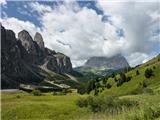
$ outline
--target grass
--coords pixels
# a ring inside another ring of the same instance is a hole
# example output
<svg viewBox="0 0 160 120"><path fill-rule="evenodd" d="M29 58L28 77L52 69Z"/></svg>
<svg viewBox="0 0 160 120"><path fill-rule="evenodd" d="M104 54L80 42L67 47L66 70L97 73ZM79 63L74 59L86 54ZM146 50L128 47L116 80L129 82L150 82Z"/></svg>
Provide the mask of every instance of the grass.
<svg viewBox="0 0 160 120"><path fill-rule="evenodd" d="M95 113L91 111L88 107L78 107L76 104L77 100L81 98L85 98L89 95L80 95L75 93L71 93L66 95L53 95L50 93L43 94L42 96L34 96L31 94L23 92L17 92L15 93L1 93L2 101L1 108L2 106L1 117L2 115L2 120L34 120L160 120L160 95L150 95L146 94L140 95L130 95L120 96L119 99L124 99L133 101L137 101L139 105L134 107L130 109L123 109L122 107L122 111L118 114L116 113L108 114L109 110L108 113L98 112Z"/></svg>
<svg viewBox="0 0 160 120"><path fill-rule="evenodd" d="M156 60L158 61L156 57L155 59L152 60L147 63L144 64L126 73L126 76L131 76L132 78L129 82L125 82L124 84L118 87L115 85L117 84L114 80L114 78L109 78L108 83L110 83L112 86L112 88L104 90L102 94L112 94L123 95L130 94L134 91L139 87L140 87L140 83L144 83L142 82L145 81L147 85L147 89L148 88L153 90L153 92L158 93L160 90L160 60L159 62L155 62ZM154 72L154 76L151 76L153 77L147 79L146 77L145 79L144 73L147 68L152 68ZM136 71L138 70L141 73L138 75L136 75ZM120 76L118 75L115 77L117 78ZM153 69L153 67L154 66L157 68Z"/></svg>
<svg viewBox="0 0 160 120"><path fill-rule="evenodd" d="M2 105L1 103L2 111L2 115L1 113L2 119L3 120L21 120L25 119L32 120L45 120L43 119L52 120L60 120L77 119L81 117L92 113L90 111L88 108L79 108L75 103L76 101L80 96L74 93L66 95L59 95L53 96L51 93L45 94L41 96L34 96L31 94L30 94L23 92L19 92L17 93L3 93L1 94L2 100Z"/></svg>

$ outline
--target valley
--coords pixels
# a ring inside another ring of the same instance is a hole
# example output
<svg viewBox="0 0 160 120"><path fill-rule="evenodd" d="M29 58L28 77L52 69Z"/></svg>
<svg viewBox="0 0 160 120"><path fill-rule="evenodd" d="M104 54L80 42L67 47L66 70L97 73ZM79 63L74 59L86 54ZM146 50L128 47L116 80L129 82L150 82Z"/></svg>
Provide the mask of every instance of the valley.
<svg viewBox="0 0 160 120"><path fill-rule="evenodd" d="M160 0L150 0L148 1L142 0L79 0L0 0L0 9L1 13L0 18L1 36L1 89L0 93L1 101L0 120L160 120L160 5Z"/></svg>

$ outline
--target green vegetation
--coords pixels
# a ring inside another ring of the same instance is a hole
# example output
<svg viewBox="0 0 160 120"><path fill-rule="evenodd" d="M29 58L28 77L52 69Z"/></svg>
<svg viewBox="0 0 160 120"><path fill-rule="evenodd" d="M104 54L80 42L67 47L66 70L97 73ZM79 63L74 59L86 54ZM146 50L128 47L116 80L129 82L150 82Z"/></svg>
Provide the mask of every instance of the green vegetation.
<svg viewBox="0 0 160 120"><path fill-rule="evenodd" d="M92 80L85 84L85 83L79 86L78 93L74 92L67 91L48 93L44 93L40 96L35 96L31 93L20 92L10 93L2 93L2 120L11 120L9 119L19 120L25 119L34 120L40 119L59 120L107 120L160 120L160 62L157 57L143 64L119 74L114 73L114 75L98 78L92 78ZM118 87L117 84L121 84Z"/></svg>
<svg viewBox="0 0 160 120"><path fill-rule="evenodd" d="M87 108L79 108L76 104L77 99L81 96L76 93L70 93L66 95L54 95L51 93L44 93L43 95L39 96L35 96L30 93L31 94L24 92L19 91L21 92L9 93L1 93L2 100L2 104L1 105L2 110L1 117L2 115L2 120L21 120L25 119L30 120L42 120L46 119L53 120L63 120L76 119L74 120L81 118L81 116L89 115L90 114L91 116L91 111ZM82 97L86 97L84 94ZM20 96L20 98L18 97L17 99L17 96Z"/></svg>
<svg viewBox="0 0 160 120"><path fill-rule="evenodd" d="M32 92L33 95L36 96L41 96L43 94L38 90L34 89Z"/></svg>

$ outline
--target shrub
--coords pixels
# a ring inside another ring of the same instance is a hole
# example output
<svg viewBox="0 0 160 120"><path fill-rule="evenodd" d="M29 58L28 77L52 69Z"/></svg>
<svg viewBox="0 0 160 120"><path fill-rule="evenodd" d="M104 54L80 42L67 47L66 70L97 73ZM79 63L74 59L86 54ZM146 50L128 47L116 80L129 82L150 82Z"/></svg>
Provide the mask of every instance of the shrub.
<svg viewBox="0 0 160 120"><path fill-rule="evenodd" d="M114 80L116 83L118 81L116 77L115 76Z"/></svg>
<svg viewBox="0 0 160 120"><path fill-rule="evenodd" d="M156 69L155 65L154 67L153 65L153 69Z"/></svg>
<svg viewBox="0 0 160 120"><path fill-rule="evenodd" d="M144 119L149 120L155 120L155 118L159 118L160 116L160 107L158 106L151 106L153 107L145 108L144 113Z"/></svg>
<svg viewBox="0 0 160 120"><path fill-rule="evenodd" d="M139 75L140 74L138 70L136 71L136 75Z"/></svg>
<svg viewBox="0 0 160 120"><path fill-rule="evenodd" d="M76 105L80 107L87 107L88 105L87 99L85 98L81 98L76 101Z"/></svg>
<svg viewBox="0 0 160 120"><path fill-rule="evenodd" d="M126 82L129 82L132 78L133 77L129 76L126 78Z"/></svg>
<svg viewBox="0 0 160 120"><path fill-rule="evenodd" d="M124 73L120 73L120 78L119 78L117 83L117 87L121 86L124 82L127 82L127 79L125 74Z"/></svg>
<svg viewBox="0 0 160 120"><path fill-rule="evenodd" d="M96 82L95 80L91 80L91 82L90 80L87 86L87 89L86 90L88 94L94 89L95 89L96 85L95 86Z"/></svg>
<svg viewBox="0 0 160 120"><path fill-rule="evenodd" d="M35 96L41 96L42 94L39 90L35 89L32 91L32 94Z"/></svg>
<svg viewBox="0 0 160 120"><path fill-rule="evenodd" d="M138 102L129 100L127 99L119 99L118 97L112 96L100 96L96 97L88 97L87 99L83 100L80 99L78 103L78 106L87 107L89 107L90 108L92 112L104 112L109 114L113 114L117 113L117 114L123 110L123 108L130 108L138 105Z"/></svg>
<svg viewBox="0 0 160 120"><path fill-rule="evenodd" d="M103 84L105 85L107 83L107 79L104 78L102 81Z"/></svg>
<svg viewBox="0 0 160 120"><path fill-rule="evenodd" d="M151 78L149 77L153 76L153 70L152 69L148 69L148 67L145 71L145 77L147 78Z"/></svg>
<svg viewBox="0 0 160 120"><path fill-rule="evenodd" d="M55 91L51 94L56 95L57 95L57 91L56 93Z"/></svg>
<svg viewBox="0 0 160 120"><path fill-rule="evenodd" d="M17 99L21 98L20 95L17 95L16 98L19 98Z"/></svg>
<svg viewBox="0 0 160 120"><path fill-rule="evenodd" d="M99 92L98 88L95 88L94 91L94 95L97 96Z"/></svg>
<svg viewBox="0 0 160 120"><path fill-rule="evenodd" d="M115 74L113 72L111 76L113 79L115 76Z"/></svg>
<svg viewBox="0 0 160 120"><path fill-rule="evenodd" d="M78 87L77 92L77 93L82 94L84 94L86 91L86 86L83 84L82 84Z"/></svg>
<svg viewBox="0 0 160 120"><path fill-rule="evenodd" d="M106 86L107 89L110 89L112 86L108 83Z"/></svg>
<svg viewBox="0 0 160 120"><path fill-rule="evenodd" d="M146 88L147 86L147 84L144 80L142 84L143 88Z"/></svg>

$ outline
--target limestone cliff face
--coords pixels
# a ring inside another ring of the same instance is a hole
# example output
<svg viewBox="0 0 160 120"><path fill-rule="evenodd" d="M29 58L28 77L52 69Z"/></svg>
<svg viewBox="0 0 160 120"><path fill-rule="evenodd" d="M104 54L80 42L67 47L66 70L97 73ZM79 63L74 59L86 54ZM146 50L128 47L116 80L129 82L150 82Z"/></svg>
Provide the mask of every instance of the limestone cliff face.
<svg viewBox="0 0 160 120"><path fill-rule="evenodd" d="M85 64L85 66L90 67L100 68L101 70L101 68L104 69L119 69L128 68L129 66L129 65L126 59L122 55L118 54L119 55L116 55L112 57L109 58L105 57L91 57L90 60L89 58Z"/></svg>
<svg viewBox="0 0 160 120"><path fill-rule="evenodd" d="M1 70L2 76L2 88L16 88L21 83L30 83L39 81L43 78L37 74L37 73L33 67L33 65L35 69L36 66L41 66L46 67L44 68L59 73L69 73L73 71L71 62L69 57L61 53L57 53L53 50L44 47L44 42L42 37L40 33L36 33L34 39L34 41L32 38L29 33L25 30L22 31L18 33L18 39L15 38L15 33L11 30L6 30L2 25L1 28L1 41L2 47L1 51L2 55L2 72Z"/></svg>

